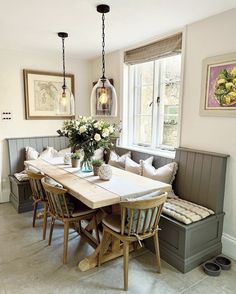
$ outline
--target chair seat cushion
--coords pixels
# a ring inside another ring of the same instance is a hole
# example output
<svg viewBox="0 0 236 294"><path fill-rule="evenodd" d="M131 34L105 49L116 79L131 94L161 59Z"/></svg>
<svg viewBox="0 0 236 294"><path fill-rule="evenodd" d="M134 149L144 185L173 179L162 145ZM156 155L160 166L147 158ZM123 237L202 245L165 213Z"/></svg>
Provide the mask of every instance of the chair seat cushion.
<svg viewBox="0 0 236 294"><path fill-rule="evenodd" d="M189 224L203 219L211 215L216 214L212 210L207 208L188 201L179 198L177 199L167 199L166 203L164 205L162 212L167 215L185 224Z"/></svg>
<svg viewBox="0 0 236 294"><path fill-rule="evenodd" d="M121 216L119 215L113 214L109 214L111 215L107 215L102 221L104 225L105 225L114 231L118 233L122 232L121 231Z"/></svg>

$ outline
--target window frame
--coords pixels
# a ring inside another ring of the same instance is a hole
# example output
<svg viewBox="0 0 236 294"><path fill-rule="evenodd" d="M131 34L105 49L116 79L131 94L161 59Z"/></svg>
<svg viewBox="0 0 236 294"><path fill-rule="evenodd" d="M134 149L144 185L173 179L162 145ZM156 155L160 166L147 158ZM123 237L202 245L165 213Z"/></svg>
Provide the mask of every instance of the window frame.
<svg viewBox="0 0 236 294"><path fill-rule="evenodd" d="M131 50L135 48L129 47L131 48L125 48L120 51L120 61L122 65L120 73L121 75L121 84L120 91L121 95L120 106L120 119L122 130L119 140L117 142L117 146L136 151L147 153L147 154L165 157L174 159L175 155L175 150L164 149L164 145L162 149L158 148L153 149L149 147L134 146L130 141L131 136L130 132L133 131L127 126L130 126L130 122L133 118L133 114L130 113L129 110L133 106L129 98L131 84L127 81L130 73L130 68L124 61L124 55L127 50ZM181 73L179 101L179 114L178 118L177 141L177 148L181 146L182 126L182 121L184 86L185 71L186 53L186 41L187 27L185 26L180 29L172 31L171 33L163 34L161 37L152 39L147 42L142 42L139 46L144 46L156 41L163 39L178 33L182 33L182 38L181 61Z"/></svg>
<svg viewBox="0 0 236 294"><path fill-rule="evenodd" d="M151 124L152 128L151 141L150 145L143 143L135 143L135 129L137 125L136 120L138 116L137 112L134 106L135 104L135 92L137 91L137 87L135 85L135 80L136 76L135 71L135 66L131 65L127 65L128 69L127 79L128 87L128 111L129 115L128 126L128 140L127 145L133 147L150 149L151 150L159 150L157 149L173 151L175 148L171 146L160 143L163 137L163 129L162 125L164 124L163 119L164 118L163 114L160 110L160 107L164 107L164 105L158 104L156 100L160 95L161 89L161 79L160 77L162 69L161 66L161 59L153 61L153 85L152 104L151 117L152 121ZM182 73L182 53L180 53L181 57L180 74L180 87L179 98L178 111L181 107L181 95ZM177 130L177 147L179 144L179 132L180 114L179 110L178 116L177 123L178 121ZM156 116L158 118L154 121L153 121Z"/></svg>

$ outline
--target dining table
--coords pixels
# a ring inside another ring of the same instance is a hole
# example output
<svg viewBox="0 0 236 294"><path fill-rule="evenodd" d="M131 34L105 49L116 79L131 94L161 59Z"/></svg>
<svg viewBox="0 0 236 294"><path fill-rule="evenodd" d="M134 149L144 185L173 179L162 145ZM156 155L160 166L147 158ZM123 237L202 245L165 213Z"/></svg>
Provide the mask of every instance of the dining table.
<svg viewBox="0 0 236 294"><path fill-rule="evenodd" d="M40 158L35 160L31 160L25 161L25 166L39 171L61 184L68 192L70 194L92 209L99 209L98 224L106 214L105 208L110 206L115 207L123 200L130 198L136 198L155 191L165 192L169 192L172 188L170 184L165 183L155 180L112 166L110 166L112 173L111 179L106 181L99 178L99 176L94 176L92 172L83 172L78 168L73 168L69 165L64 163L63 158L56 158L44 159ZM86 271L98 265L98 257L101 245L97 244L95 250L91 255L86 257L79 262L78 266L81 271ZM103 263L123 255L122 245L119 240L112 238L110 246L111 250L106 253L103 257L102 262ZM92 225L88 224L87 228L91 231ZM132 251L134 246L130 246L130 251ZM87 230L83 232L88 236Z"/></svg>

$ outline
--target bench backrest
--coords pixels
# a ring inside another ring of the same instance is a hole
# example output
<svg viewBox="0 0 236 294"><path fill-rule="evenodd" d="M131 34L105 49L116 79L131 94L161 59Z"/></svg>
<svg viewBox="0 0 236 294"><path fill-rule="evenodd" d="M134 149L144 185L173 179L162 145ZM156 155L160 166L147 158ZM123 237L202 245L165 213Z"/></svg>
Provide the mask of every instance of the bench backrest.
<svg viewBox="0 0 236 294"><path fill-rule="evenodd" d="M217 213L223 212L224 190L225 186L226 164L228 155L185 148L176 148L175 159L154 155L153 167L158 168L170 162L175 161L178 163L178 171L173 186L175 194L186 200L206 207L211 209ZM147 159L150 155L146 153L137 151L131 151L131 158L138 163L140 159ZM129 151L129 149L116 147L116 152L121 155Z"/></svg>
<svg viewBox="0 0 236 294"><path fill-rule="evenodd" d="M10 138L6 139L8 144L9 158L9 164L10 174L12 175L15 173L20 172L25 169L24 168L25 154L25 147L29 146L35 148L38 152L42 152L47 146L53 147L57 150L60 150L65 148L68 147L69 143L68 138L64 137L54 136L44 136L42 137L34 137L14 138Z"/></svg>
<svg viewBox="0 0 236 294"><path fill-rule="evenodd" d="M177 148L176 151L175 160L178 164L178 170L174 186L175 193L183 199L199 204L211 209L217 213L223 212L224 191L225 187L226 164L228 155L221 154L185 148Z"/></svg>

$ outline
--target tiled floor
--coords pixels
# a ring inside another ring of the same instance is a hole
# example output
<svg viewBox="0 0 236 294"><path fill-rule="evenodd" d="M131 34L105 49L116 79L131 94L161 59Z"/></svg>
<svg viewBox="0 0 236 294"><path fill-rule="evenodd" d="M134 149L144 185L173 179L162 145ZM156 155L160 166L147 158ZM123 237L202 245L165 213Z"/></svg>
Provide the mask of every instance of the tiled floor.
<svg viewBox="0 0 236 294"><path fill-rule="evenodd" d="M0 204L0 294L6 293L27 294L42 293L46 294L53 293L77 293L81 294L100 293L126 293L122 291L123 283L123 271L121 258L86 272L80 272L77 267L78 261L93 251L93 250L86 242L71 231L70 237L68 265L64 266L61 262L63 246L63 230L60 224L56 224L52 246L47 246L47 241L41 241L42 232L39 220L36 228L31 228L32 213L17 214L10 204ZM129 267L129 293L146 294L196 293L206 294L211 293L236 293L236 262L233 263L232 270L222 272L220 276L215 278L209 277L205 275L200 267L193 270L186 274L182 274L166 263L162 260L162 273L157 275L155 268L154 255L146 250L131 255Z"/></svg>

